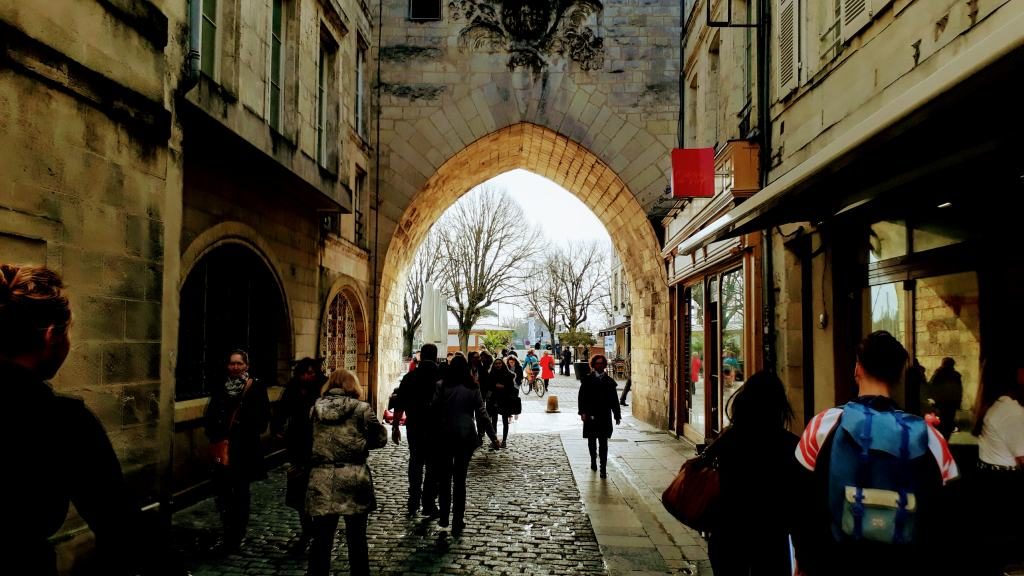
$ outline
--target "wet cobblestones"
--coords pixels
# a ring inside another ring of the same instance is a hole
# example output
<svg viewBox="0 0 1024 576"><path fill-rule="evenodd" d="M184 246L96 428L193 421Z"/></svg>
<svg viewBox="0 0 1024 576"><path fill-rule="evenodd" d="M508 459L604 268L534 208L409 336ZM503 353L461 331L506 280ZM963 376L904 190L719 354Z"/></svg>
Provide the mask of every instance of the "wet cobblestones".
<svg viewBox="0 0 1024 576"><path fill-rule="evenodd" d="M456 539L427 517L405 518L404 513L407 490L406 466L408 453L405 443L372 452L370 463L380 508L370 516L368 531L371 567L373 574L518 574L539 575L607 573L598 542L579 495L568 460L557 434L512 434L508 449L499 451L478 450L470 466L465 534ZM195 576L267 575L299 576L305 574L306 554L288 552L298 537L298 519L295 511L284 506L285 471L283 467L272 471L268 480L253 485L252 514L249 533L239 553L222 554L217 547L220 524L212 499L176 513L174 521L177 544L183 548ZM347 554L342 527L338 536L333 565L336 574L348 574Z"/></svg>

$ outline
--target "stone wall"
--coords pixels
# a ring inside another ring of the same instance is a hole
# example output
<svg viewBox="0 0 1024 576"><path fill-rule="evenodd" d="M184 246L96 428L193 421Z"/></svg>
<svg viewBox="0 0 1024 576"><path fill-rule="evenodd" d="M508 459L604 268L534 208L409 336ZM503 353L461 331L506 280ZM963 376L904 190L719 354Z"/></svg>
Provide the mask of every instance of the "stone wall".
<svg viewBox="0 0 1024 576"><path fill-rule="evenodd" d="M437 216L473 186L513 168L525 168L552 179L579 196L607 227L626 265L633 307L634 414L659 425L667 423L667 291L656 236L645 215L668 185L669 151L676 144L679 12L678 2L610 1L585 23L605 44L602 58L579 61L542 49L543 61L535 67L511 65L510 43L497 42L491 52L459 40L467 24L461 3L447 4L441 22L412 22L406 19L407 1L387 0L382 17L381 68L380 172L382 200L377 251L382 258L377 369L382 393L401 373L401 299L408 260Z"/></svg>
<svg viewBox="0 0 1024 576"><path fill-rule="evenodd" d="M143 501L159 500L164 426L174 418L161 385L161 352L166 206L180 188L168 142L171 123L165 84L170 73L165 58L168 19L148 2L138 4L136 13L124 13L121 3L77 2L7 2L0 4L0 34L3 38L0 90L0 261L43 264L61 273L65 279L75 321L71 331L72 349L65 365L52 384L58 391L82 397L104 424L125 471ZM81 525L74 519L68 529Z"/></svg>

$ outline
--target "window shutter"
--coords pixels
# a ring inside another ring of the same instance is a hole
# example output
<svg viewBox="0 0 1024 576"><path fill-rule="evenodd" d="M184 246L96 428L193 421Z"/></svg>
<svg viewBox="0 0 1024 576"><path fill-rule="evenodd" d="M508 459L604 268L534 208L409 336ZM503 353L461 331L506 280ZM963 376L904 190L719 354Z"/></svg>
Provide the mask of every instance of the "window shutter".
<svg viewBox="0 0 1024 576"><path fill-rule="evenodd" d="M840 0L840 12L842 39L844 43L848 42L854 36L867 25L871 18L871 12L868 5L868 1L876 1L874 0Z"/></svg>
<svg viewBox="0 0 1024 576"><path fill-rule="evenodd" d="M799 78L799 9L797 0L779 0L778 18L779 41L778 52L778 76L779 98L786 96L798 86Z"/></svg>
<svg viewBox="0 0 1024 576"><path fill-rule="evenodd" d="M871 13L872 17L876 16L879 13L885 8L892 3L892 0L871 0Z"/></svg>

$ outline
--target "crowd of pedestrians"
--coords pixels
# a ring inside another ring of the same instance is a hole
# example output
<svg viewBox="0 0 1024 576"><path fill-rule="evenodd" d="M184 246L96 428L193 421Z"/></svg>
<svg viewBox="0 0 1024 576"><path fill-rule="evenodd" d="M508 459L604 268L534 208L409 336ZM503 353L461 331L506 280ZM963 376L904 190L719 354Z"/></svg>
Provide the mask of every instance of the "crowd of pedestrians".
<svg viewBox="0 0 1024 576"><path fill-rule="evenodd" d="M813 417L799 438L788 430L794 417L783 384L773 372L757 372L746 379L725 408L730 425L705 450L704 457L714 462L720 478L719 504L708 531L710 559L716 575L946 574L957 565L949 559L957 521L966 532L958 542L976 551L971 574L998 575L1006 564L1020 561L1024 545L1024 363L997 358L984 362L974 433L978 438L979 460L963 491L971 506L951 507L948 484L961 474L944 438L950 431L899 409L891 396L910 365L907 351L893 335L880 330L864 338L856 352L857 398ZM47 382L56 375L70 351L71 308L60 277L46 268L1 265L0 280L0 376L16 409L2 421L9 437L23 439L10 447L20 472L10 476L12 498L5 505L5 518L19 528L4 539L8 557L24 558L25 573L56 575L56 558L49 538L60 528L72 503L96 535L104 574L185 574L182 563L133 502L110 441L99 422L81 401L55 393ZM222 383L213 390L205 416L225 550L237 550L246 535L250 509L250 482L266 477L260 436L268 429L284 440L290 462L285 504L298 510L302 530L295 550L307 551L310 576L330 574L331 553L342 516L352 574L370 574L366 534L369 514L377 508L368 451L386 446L388 439L356 376L343 368L324 375L319 359L300 359L272 419L266 385L249 373L249 356L243 349L227 355ZM509 420L522 410L518 392L525 371L540 370L545 383L553 376L554 358L546 352L540 360L530 352L521 364L515 352L455 354L440 364L436 346L425 344L395 393L391 440L400 444L403 414L409 451L407 514L431 517L457 537L467 529L466 486L471 458L487 436L494 451L508 446ZM607 478L608 441L621 418L619 397L604 356L595 355L580 380L578 405L592 470ZM945 398L959 395L959 375L949 361L929 384L930 397L938 398L938 421L952 421ZM499 415L503 425L500 441L495 432Z"/></svg>

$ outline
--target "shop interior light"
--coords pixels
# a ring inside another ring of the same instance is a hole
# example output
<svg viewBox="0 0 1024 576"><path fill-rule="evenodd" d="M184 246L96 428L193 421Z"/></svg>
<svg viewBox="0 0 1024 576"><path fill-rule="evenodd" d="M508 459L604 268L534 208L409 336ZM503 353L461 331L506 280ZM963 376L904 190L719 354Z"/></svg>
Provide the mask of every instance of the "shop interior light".
<svg viewBox="0 0 1024 576"><path fill-rule="evenodd" d="M938 208L942 209L944 208L948 208L952 206L952 203L950 202L945 202L937 206Z"/></svg>

